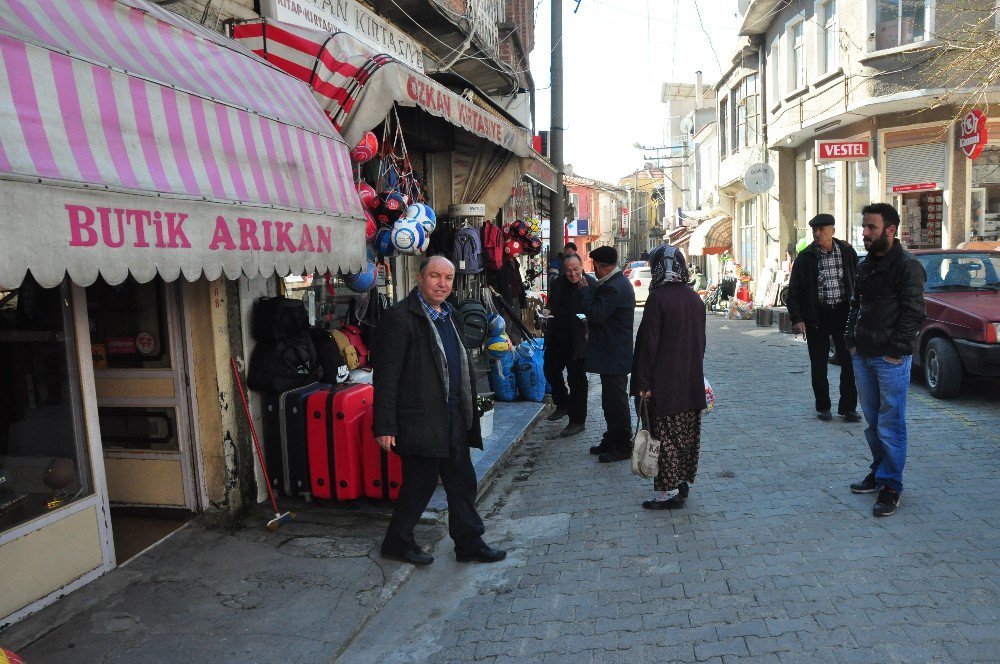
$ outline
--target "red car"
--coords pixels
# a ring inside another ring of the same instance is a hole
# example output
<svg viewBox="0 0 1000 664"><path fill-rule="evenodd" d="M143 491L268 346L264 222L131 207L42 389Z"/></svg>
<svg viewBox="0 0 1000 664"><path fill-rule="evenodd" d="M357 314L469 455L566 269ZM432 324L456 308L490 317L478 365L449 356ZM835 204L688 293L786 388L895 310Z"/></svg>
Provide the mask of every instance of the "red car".
<svg viewBox="0 0 1000 664"><path fill-rule="evenodd" d="M912 250L913 255L922 263L926 273L925 298L927 317L914 341L913 364L921 367L930 393L937 398L948 398L958 394L964 374L994 377L1000 376L1000 251L952 250Z"/></svg>

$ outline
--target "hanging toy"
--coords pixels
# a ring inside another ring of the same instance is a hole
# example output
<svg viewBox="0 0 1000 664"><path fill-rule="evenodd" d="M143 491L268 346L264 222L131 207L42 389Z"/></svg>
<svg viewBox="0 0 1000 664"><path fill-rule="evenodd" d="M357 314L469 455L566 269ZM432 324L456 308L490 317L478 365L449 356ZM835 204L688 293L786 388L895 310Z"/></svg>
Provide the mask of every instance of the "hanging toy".
<svg viewBox="0 0 1000 664"><path fill-rule="evenodd" d="M391 239L391 228L380 228L375 235L374 243L375 249L377 254L383 257L391 257L396 251Z"/></svg>
<svg viewBox="0 0 1000 664"><path fill-rule="evenodd" d="M375 209L379 206L379 201L376 193L373 187L366 182L360 181L357 185L357 190L361 201L364 206L370 209Z"/></svg>
<svg viewBox="0 0 1000 664"><path fill-rule="evenodd" d="M404 219L400 219L393 224L391 231L391 241L394 247L402 253L409 254L415 254L421 252L421 247L425 245L425 241L427 237L422 224L414 221Z"/></svg>
<svg viewBox="0 0 1000 664"><path fill-rule="evenodd" d="M402 214L406 207L405 199L402 194L396 192L392 192L385 195L383 205L388 211Z"/></svg>
<svg viewBox="0 0 1000 664"><path fill-rule="evenodd" d="M408 206L406 210L406 219L419 222L424 226L425 232L428 235L433 232L436 227L436 221L426 215L426 206L418 203Z"/></svg>
<svg viewBox="0 0 1000 664"><path fill-rule="evenodd" d="M363 271L355 273L341 273L342 278L348 288L352 291L358 293L365 293L374 288L377 282L377 267L374 261L368 260L366 267Z"/></svg>
<svg viewBox="0 0 1000 664"><path fill-rule="evenodd" d="M359 142L351 152L351 158L355 163L362 164L372 159L378 153L378 142L377 138L373 132L367 131Z"/></svg>
<svg viewBox="0 0 1000 664"><path fill-rule="evenodd" d="M505 254L512 258L515 258L523 252L523 245L520 240L511 238L505 242L504 249Z"/></svg>
<svg viewBox="0 0 1000 664"><path fill-rule="evenodd" d="M362 208L365 216L365 234L366 240L370 240L374 237L378 227L375 219L371 213L366 208Z"/></svg>
<svg viewBox="0 0 1000 664"><path fill-rule="evenodd" d="M487 316L488 330L489 337L497 337L501 335L505 332L505 320L498 314L493 313Z"/></svg>

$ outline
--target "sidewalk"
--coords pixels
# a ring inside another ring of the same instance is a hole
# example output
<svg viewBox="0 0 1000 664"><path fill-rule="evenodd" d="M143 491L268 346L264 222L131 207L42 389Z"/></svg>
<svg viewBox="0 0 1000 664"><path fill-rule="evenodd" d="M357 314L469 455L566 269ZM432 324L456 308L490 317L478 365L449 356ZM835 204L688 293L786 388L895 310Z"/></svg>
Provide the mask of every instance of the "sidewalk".
<svg viewBox="0 0 1000 664"><path fill-rule="evenodd" d="M263 526L271 515L264 506L240 524L229 528L211 526L208 517L198 518L155 547L40 612L0 632L0 645L15 651L31 664L48 663L168 661L239 662L318 662L331 660L408 579L414 567L380 559L378 549L390 511L387 505L367 502L330 506L285 500L280 505L296 513L296 519L273 534ZM534 426L544 406L538 403L516 402L496 405L494 432L473 455L482 496L503 464ZM440 488L417 532L417 539L433 548L447 533L446 501Z"/></svg>

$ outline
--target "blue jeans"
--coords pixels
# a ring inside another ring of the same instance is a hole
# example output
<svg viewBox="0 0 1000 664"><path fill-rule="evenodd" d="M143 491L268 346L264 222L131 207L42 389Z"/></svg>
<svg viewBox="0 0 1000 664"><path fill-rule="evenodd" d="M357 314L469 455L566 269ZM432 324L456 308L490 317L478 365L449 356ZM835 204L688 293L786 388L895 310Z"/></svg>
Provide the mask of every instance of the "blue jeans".
<svg viewBox="0 0 1000 664"><path fill-rule="evenodd" d="M868 426L864 433L872 453L873 461L870 467L875 473L876 481L879 487L887 486L901 492L903 488L902 477L907 452L906 403L911 371L912 356L903 356L901 364L894 364L881 357L868 357L857 354L852 358L860 405Z"/></svg>

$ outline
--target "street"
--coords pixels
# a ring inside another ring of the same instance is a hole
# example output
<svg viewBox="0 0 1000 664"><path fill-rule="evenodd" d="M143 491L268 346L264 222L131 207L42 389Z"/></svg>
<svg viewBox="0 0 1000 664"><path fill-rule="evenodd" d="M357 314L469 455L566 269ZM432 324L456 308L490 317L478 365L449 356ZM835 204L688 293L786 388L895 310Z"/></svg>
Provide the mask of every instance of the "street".
<svg viewBox="0 0 1000 664"><path fill-rule="evenodd" d="M481 507L487 523L487 541L510 548L508 559L499 565L458 565L447 538L439 544L433 566L419 570L339 657L338 662L818 662L951 662L996 661L1000 594L997 583L1000 522L997 511L1000 392L995 381L970 381L954 401L932 399L919 379L911 385L908 416L910 449L901 506L894 516L876 521L870 512L875 496L851 494L848 484L865 476L869 459L860 424L818 421L814 416L805 342L771 328L711 317L705 370L717 393L718 405L704 421L699 476L683 511L647 512L639 504L651 494L651 483L631 476L627 463L601 465L586 451L603 433L597 386L592 379L588 431L574 439L546 439L563 424L541 423L514 456Z"/></svg>

